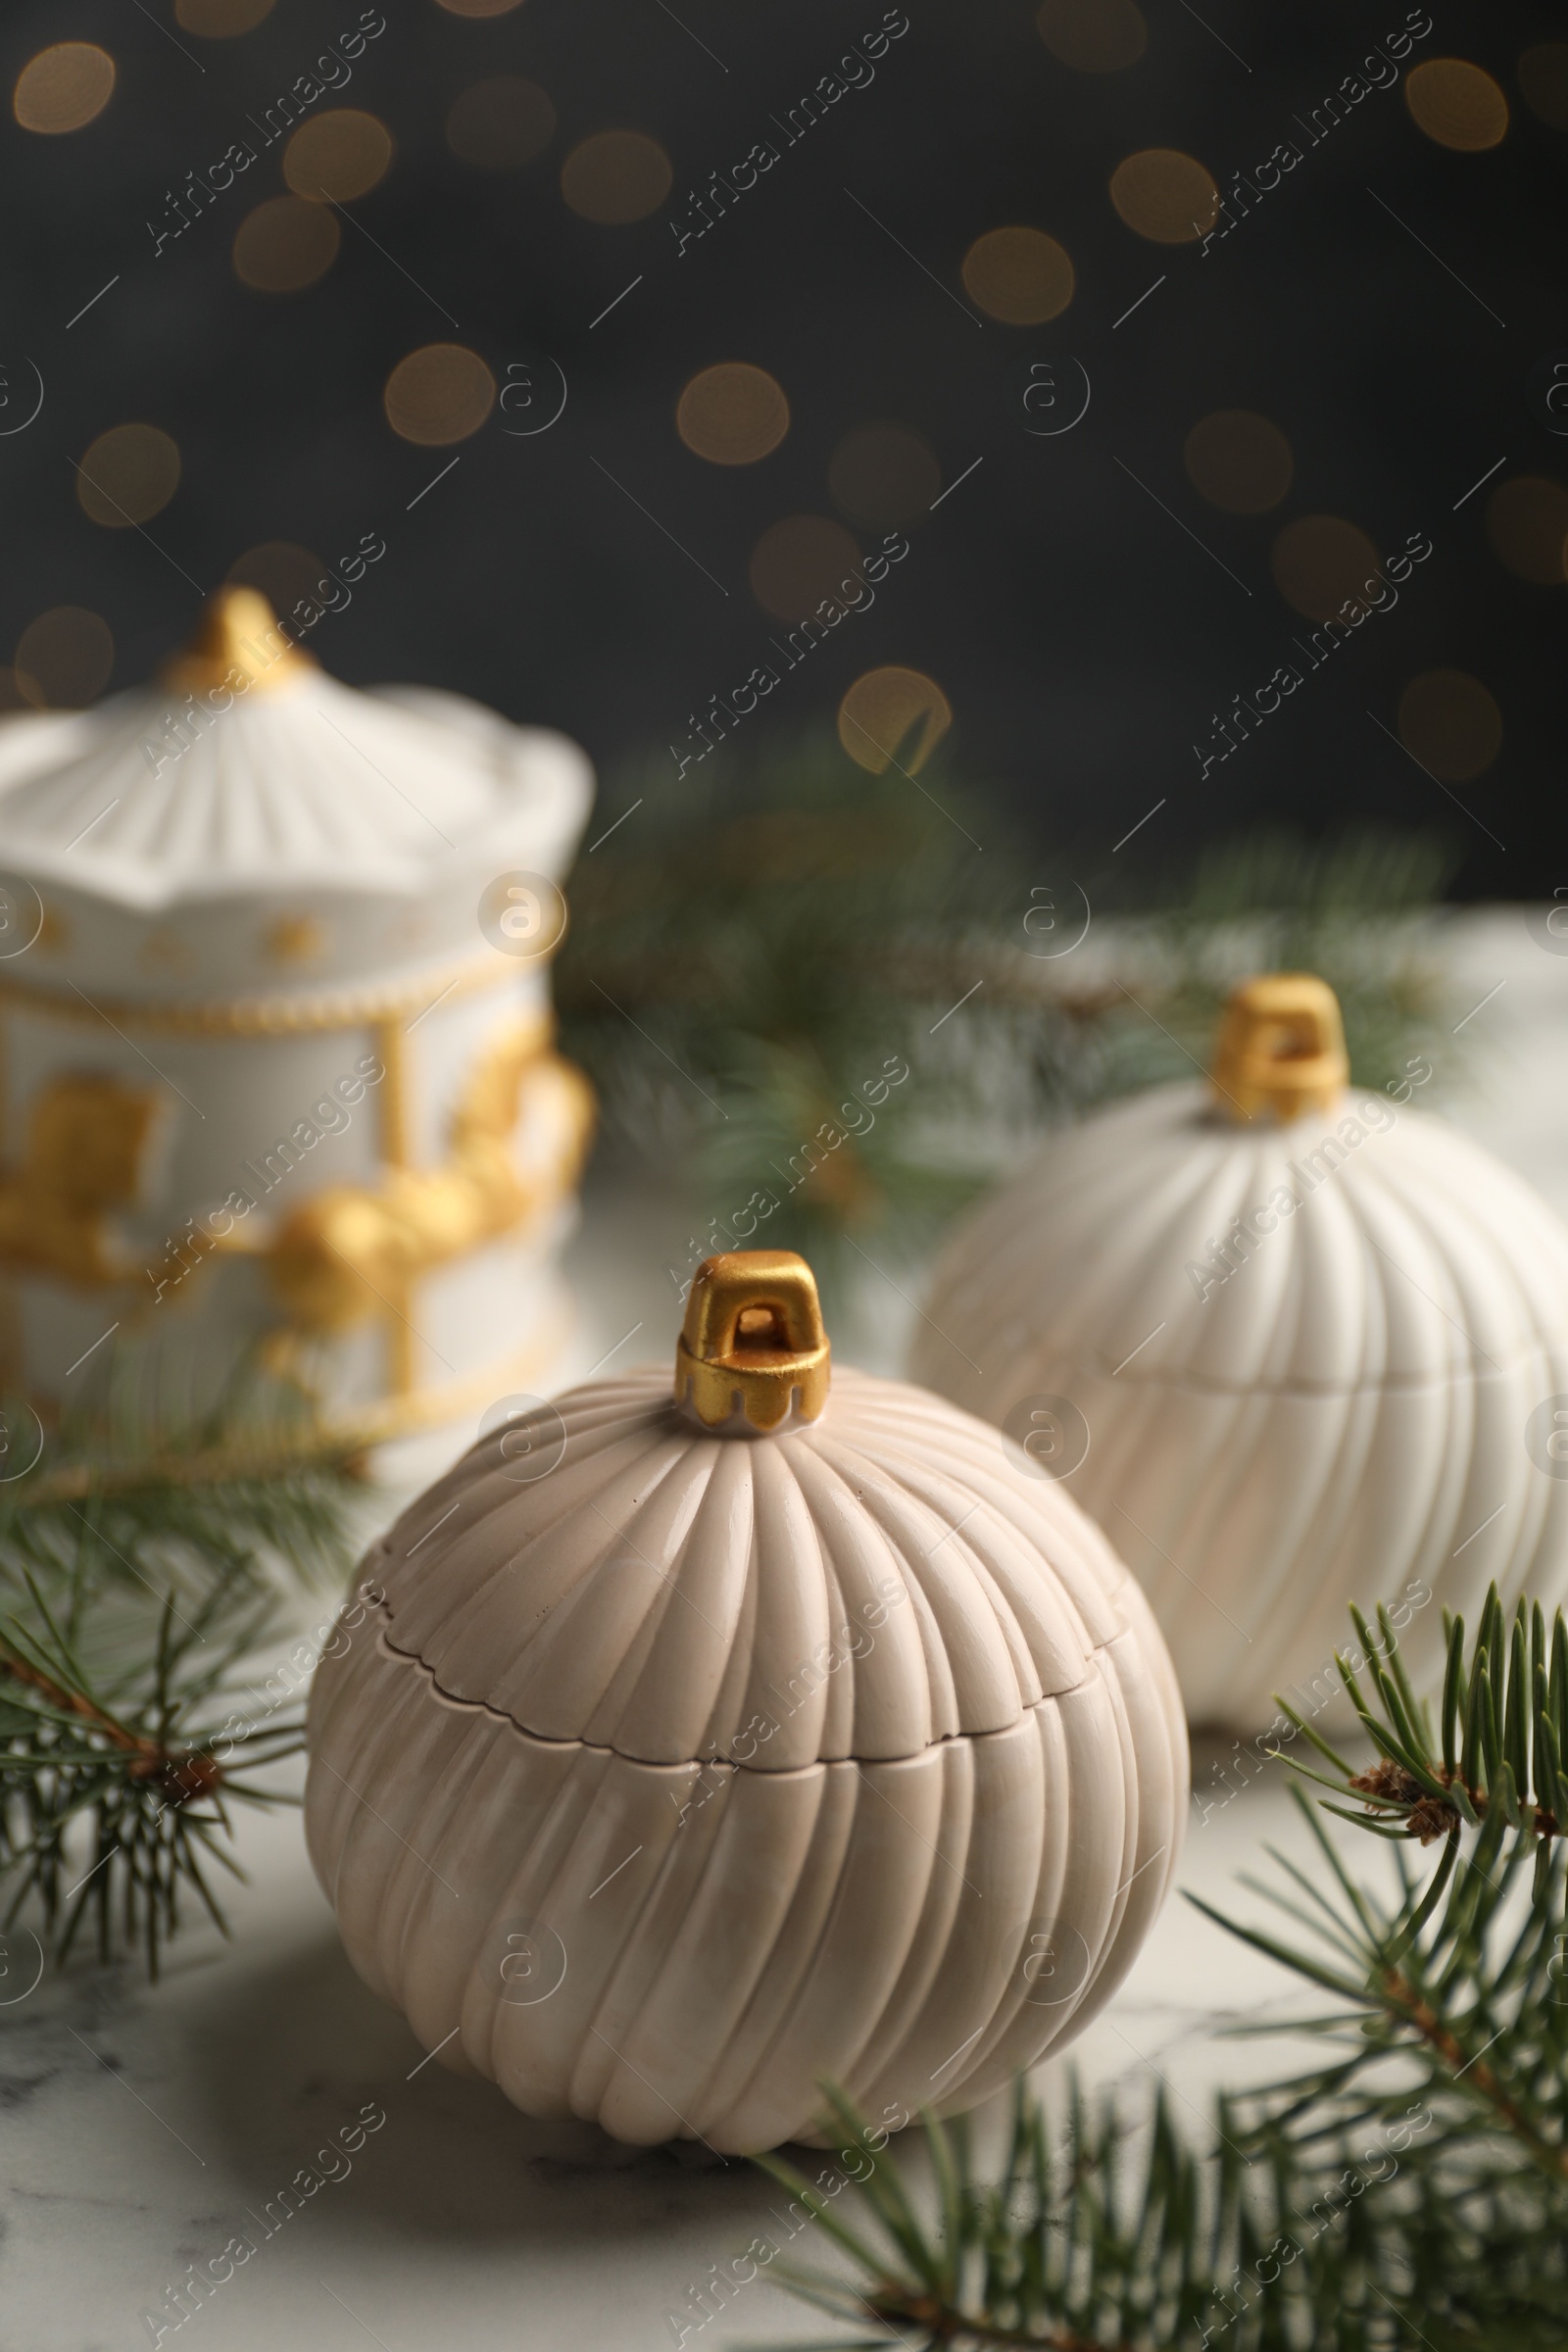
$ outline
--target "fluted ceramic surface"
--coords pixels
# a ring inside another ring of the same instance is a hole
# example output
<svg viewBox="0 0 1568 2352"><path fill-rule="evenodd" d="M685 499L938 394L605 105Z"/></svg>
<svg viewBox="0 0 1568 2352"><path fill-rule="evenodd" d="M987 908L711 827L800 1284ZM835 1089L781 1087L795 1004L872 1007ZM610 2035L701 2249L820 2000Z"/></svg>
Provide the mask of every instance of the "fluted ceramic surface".
<svg viewBox="0 0 1568 2352"><path fill-rule="evenodd" d="M1538 1408L1568 1387L1568 1232L1544 1202L1488 1153L1431 1116L1352 1092L1332 1115L1242 1129L1214 1110L1203 1087L1159 1088L1051 1142L959 1231L943 1257L912 1358L919 1378L1000 1426L1037 1399L1063 1398L1083 1416L1083 1431L1058 1416L1061 1467L1089 1441L1067 1483L1138 1574L1167 1637L1191 1719L1254 1731L1272 1718L1274 1691L1332 1716L1339 1699L1331 1653L1348 1642L1348 1602L1395 1604L1406 1666L1429 1688L1440 1669L1442 1605L1473 1612L1490 1582L1553 1602L1568 1595L1568 1485L1529 1430Z"/></svg>
<svg viewBox="0 0 1568 2352"><path fill-rule="evenodd" d="M178 693L156 684L116 697L88 715L53 715L8 734L0 751L0 844L18 869L142 909L283 888L406 893L426 885L433 874L507 850L509 834L522 824L535 855L554 858L554 833L579 825L590 790L586 763L573 746L545 731L517 729L455 696L359 693L313 666L295 679L231 701L220 714L188 722L189 748L173 758L168 724L183 710Z"/></svg>
<svg viewBox="0 0 1568 2352"><path fill-rule="evenodd" d="M1136 1586L1067 1494L1016 1469L992 1430L920 1392L839 1370L823 1420L765 1438L711 1437L675 1412L662 1369L582 1388L518 1434L485 1440L373 1549L312 1697L307 1836L356 1968L451 2065L491 2078L527 2112L593 2118L630 2141L696 2135L724 2151L755 2150L809 2132L822 2077L834 2076L870 2109L966 2108L1079 2027L1122 1976L1165 1894L1186 1803L1186 1745L1170 1665Z"/></svg>

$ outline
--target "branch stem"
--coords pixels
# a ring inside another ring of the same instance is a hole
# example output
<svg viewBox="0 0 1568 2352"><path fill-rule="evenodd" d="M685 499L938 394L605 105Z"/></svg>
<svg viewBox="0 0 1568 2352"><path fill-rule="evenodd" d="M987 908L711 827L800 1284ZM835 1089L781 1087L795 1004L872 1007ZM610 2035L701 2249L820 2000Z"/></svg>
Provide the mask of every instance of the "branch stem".
<svg viewBox="0 0 1568 2352"><path fill-rule="evenodd" d="M1396 1969L1383 1972L1384 1994L1396 2015L1409 2024L1457 2078L1465 2075L1471 2087L1527 2150L1536 2166L1556 2180L1568 2180L1568 2150L1555 2146L1540 2133L1505 2091L1484 2059L1466 2059L1463 2047L1451 2031Z"/></svg>
<svg viewBox="0 0 1568 2352"><path fill-rule="evenodd" d="M130 1768L133 1778L152 1780L166 1775L178 1785L183 1794L204 1793L220 1783L224 1775L217 1760L198 1749L170 1749L145 1735L131 1732L82 1692L68 1689L20 1656L0 1639L0 1674L38 1692L56 1709L74 1714L93 1728L116 1748L135 1759Z"/></svg>
<svg viewBox="0 0 1568 2352"><path fill-rule="evenodd" d="M19 1655L0 1639L0 1671L22 1685L36 1690L60 1711L73 1713L85 1720L121 1750L149 1758L159 1753L157 1743L127 1730L82 1693L66 1689Z"/></svg>
<svg viewBox="0 0 1568 2352"><path fill-rule="evenodd" d="M1021 2352L1132 2352L1126 2344L1109 2345L1062 2332L1047 2334L1002 2328L965 2314L938 2298L906 2295L890 2283L863 2301L866 2312L880 2323L897 2328L902 2321L928 2330L934 2341L947 2347L967 2342Z"/></svg>
<svg viewBox="0 0 1568 2352"><path fill-rule="evenodd" d="M43 1472L23 1489L18 1500L30 1508L103 1496L130 1495L167 1487L207 1488L324 1473L355 1477L365 1451L359 1439L333 1437L299 1446L230 1445L199 1452L150 1455L118 1464L74 1461Z"/></svg>

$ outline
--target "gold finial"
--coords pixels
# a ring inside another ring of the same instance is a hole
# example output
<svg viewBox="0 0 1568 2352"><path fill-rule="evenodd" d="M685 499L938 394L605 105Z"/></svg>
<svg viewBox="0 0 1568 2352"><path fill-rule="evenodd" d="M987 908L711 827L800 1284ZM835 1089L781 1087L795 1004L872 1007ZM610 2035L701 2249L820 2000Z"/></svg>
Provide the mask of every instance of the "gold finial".
<svg viewBox="0 0 1568 2352"><path fill-rule="evenodd" d="M195 637L164 667L162 683L186 691L203 692L222 685L234 673L244 680L246 691L266 690L292 683L316 663L280 627L268 599L258 590L242 586L224 586L209 600Z"/></svg>
<svg viewBox="0 0 1568 2352"><path fill-rule="evenodd" d="M1339 1000L1326 982L1309 973L1276 973L1252 977L1233 991L1220 1026L1210 1077L1216 1095L1235 1118L1247 1123L1267 1109L1284 1124L1310 1110L1331 1112L1350 1079Z"/></svg>
<svg viewBox="0 0 1568 2352"><path fill-rule="evenodd" d="M771 1431L786 1419L796 1398L801 1419L815 1420L825 1408L830 1381L830 1348L824 1332L814 1277L805 1260L790 1250L760 1250L719 1253L701 1262L693 1279L675 1363L676 1401L690 1400L700 1420L710 1429L728 1421L737 1408L758 1431Z"/></svg>

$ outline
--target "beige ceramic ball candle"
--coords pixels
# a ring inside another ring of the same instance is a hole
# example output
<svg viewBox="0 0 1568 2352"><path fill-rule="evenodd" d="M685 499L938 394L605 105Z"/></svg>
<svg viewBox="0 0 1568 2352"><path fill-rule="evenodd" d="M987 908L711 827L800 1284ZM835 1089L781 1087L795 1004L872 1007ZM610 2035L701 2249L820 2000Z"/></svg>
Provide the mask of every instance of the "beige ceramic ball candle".
<svg viewBox="0 0 1568 2352"><path fill-rule="evenodd" d="M694 1279L672 1385L657 1368L593 1382L488 1435L372 1548L312 1693L306 1832L354 1966L446 2066L494 2081L527 2114L590 2119L631 2143L688 2136L730 2154L811 2136L828 2077L876 2117L967 2109L1078 2031L1123 1977L1167 1890L1186 1806L1186 1740L1170 1663L1136 1584L1070 1495L1034 1475L984 1423L919 1390L831 1366L809 1269L789 1252L748 1251L707 1259Z"/></svg>

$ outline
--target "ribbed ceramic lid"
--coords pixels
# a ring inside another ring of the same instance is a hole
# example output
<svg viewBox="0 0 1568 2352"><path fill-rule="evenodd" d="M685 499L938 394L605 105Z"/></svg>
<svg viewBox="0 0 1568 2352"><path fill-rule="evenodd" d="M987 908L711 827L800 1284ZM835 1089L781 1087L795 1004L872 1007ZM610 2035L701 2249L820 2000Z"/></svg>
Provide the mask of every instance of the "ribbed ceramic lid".
<svg viewBox="0 0 1568 2352"><path fill-rule="evenodd" d="M828 1758L887 1759L915 1753L937 1740L1003 1730L1041 1697L1084 1683L1094 1653L1125 1630L1126 1573L1099 1532L1061 1488L1019 1467L997 1432L923 1391L838 1369L820 1417L760 1434L710 1433L673 1402L667 1367L589 1384L483 1440L405 1515L364 1565L363 1578L385 1588L384 1639L424 1665L446 1698L492 1708L541 1739L590 1742L647 1762L673 1763L709 1756L774 1771Z"/></svg>
<svg viewBox="0 0 1568 2352"><path fill-rule="evenodd" d="M915 1352L916 1370L980 1410L985 1401L983 1332L1001 1364L1024 1362L1042 1389L1079 1369L1116 1378L1118 1386L1153 1382L1244 1394L1260 1389L1325 1394L1436 1382L1460 1371L1479 1380L1568 1333L1568 1228L1527 1184L1453 1127L1381 1093L1347 1090L1331 1110L1239 1126L1202 1085L1167 1086L1095 1116L1048 1145L960 1231L944 1256ZM1211 1247L1230 1242L1230 1268Z"/></svg>
<svg viewBox="0 0 1568 2352"><path fill-rule="evenodd" d="M0 865L34 880L72 886L139 911L285 890L418 896L457 869L513 862L550 870L555 834L579 825L592 786L586 759L562 736L517 728L461 698L437 694L362 692L341 684L280 637L263 599L232 593L205 626L211 649L175 662L163 680L113 698L89 713L24 718L0 729ZM240 691L220 683L237 665L255 673Z"/></svg>

